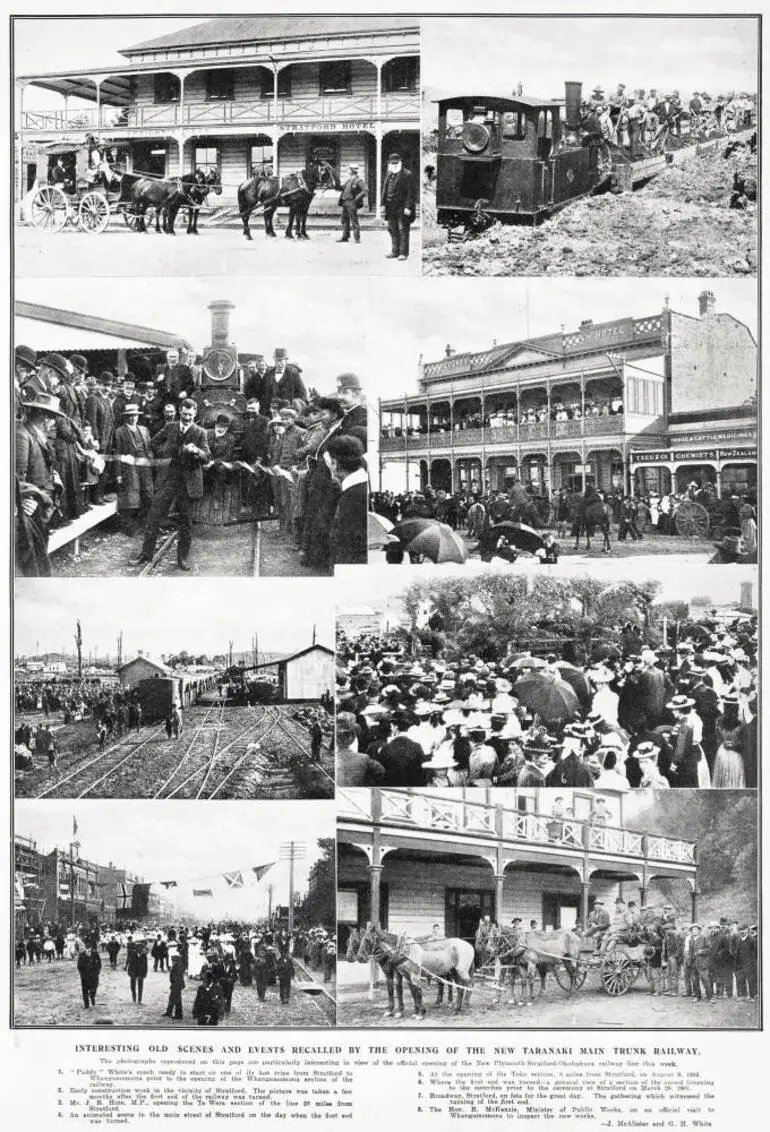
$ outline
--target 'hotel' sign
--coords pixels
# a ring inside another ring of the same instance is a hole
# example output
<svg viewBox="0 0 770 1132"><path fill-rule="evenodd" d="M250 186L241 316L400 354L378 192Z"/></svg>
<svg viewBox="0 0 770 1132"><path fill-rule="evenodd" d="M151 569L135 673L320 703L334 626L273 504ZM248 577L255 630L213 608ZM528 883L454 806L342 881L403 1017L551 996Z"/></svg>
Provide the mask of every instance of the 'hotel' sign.
<svg viewBox="0 0 770 1132"><path fill-rule="evenodd" d="M337 122L321 120L317 122L307 123L286 123L287 127L291 133L301 133L346 132L374 131L375 127L374 121L347 121Z"/></svg>

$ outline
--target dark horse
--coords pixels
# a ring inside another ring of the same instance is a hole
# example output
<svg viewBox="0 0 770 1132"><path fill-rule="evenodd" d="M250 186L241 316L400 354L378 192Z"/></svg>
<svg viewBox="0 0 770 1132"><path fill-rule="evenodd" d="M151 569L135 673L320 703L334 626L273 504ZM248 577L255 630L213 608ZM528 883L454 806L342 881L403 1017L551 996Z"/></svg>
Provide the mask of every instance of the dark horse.
<svg viewBox="0 0 770 1132"><path fill-rule="evenodd" d="M336 187L337 183L333 168L327 163L310 162L304 169L280 179L264 169L239 186L237 196L239 213L243 226L243 233L246 239L252 240L249 224L249 219L254 208L262 207L266 235L274 238L276 234L273 225L273 218L278 207L286 204L290 210L285 234L286 238L293 238L295 224L298 239L308 239L306 224L310 204L318 187Z"/></svg>
<svg viewBox="0 0 770 1132"><path fill-rule="evenodd" d="M403 981L406 980L412 994L415 1017L423 1017L425 1012L420 981L423 974L444 980L458 988L456 1012L461 1012L464 1002L468 1006L475 959L474 949L467 941L460 939L429 939L420 941L408 940L393 933L385 931L369 922L361 938L356 958L360 963L375 958L385 975L389 1006L385 1016L399 1018L404 1014Z"/></svg>
<svg viewBox="0 0 770 1132"><path fill-rule="evenodd" d="M145 214L151 206L155 211L155 231L175 235L174 224L179 211L186 206L188 210L188 234L197 234L197 218L199 209L210 191L222 193L218 170L211 170L208 174L198 168L193 172L176 179L164 179L129 173L124 174L121 180L121 193L120 200L136 218L136 232L147 232Z"/></svg>
<svg viewBox="0 0 770 1132"><path fill-rule="evenodd" d="M550 932L531 930L522 934L514 933L503 927L496 926L487 941L487 951L492 959L509 966L511 971L512 1003L514 1002L517 974L521 981L522 995L525 994L525 979L529 986L529 1003L533 1001L535 974L540 975L540 993L544 993L547 970L558 967L566 974L569 995L575 990L579 982L579 964L582 945L580 936L572 929L556 929Z"/></svg>
<svg viewBox="0 0 770 1132"><path fill-rule="evenodd" d="M576 538L575 549L579 549L580 535L585 532L586 540L586 549L590 550L591 539L601 524L604 502L601 496L594 486L589 486L582 497L573 529Z"/></svg>

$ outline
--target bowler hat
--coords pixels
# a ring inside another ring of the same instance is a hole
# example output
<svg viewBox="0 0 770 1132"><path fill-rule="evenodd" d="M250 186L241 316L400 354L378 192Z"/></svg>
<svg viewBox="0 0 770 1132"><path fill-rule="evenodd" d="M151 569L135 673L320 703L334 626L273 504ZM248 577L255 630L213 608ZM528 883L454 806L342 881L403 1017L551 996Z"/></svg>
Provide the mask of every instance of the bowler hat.
<svg viewBox="0 0 770 1132"><path fill-rule="evenodd" d="M88 368L88 364L87 360L84 356L77 354L70 355L69 361L72 368L80 372L87 372Z"/></svg>
<svg viewBox="0 0 770 1132"><path fill-rule="evenodd" d="M360 377L354 373L350 372L338 375L336 380L338 390L343 389L348 389L356 391L361 391L363 387Z"/></svg>
<svg viewBox="0 0 770 1132"><path fill-rule="evenodd" d="M33 349L25 345L19 345L15 347L15 361L33 369L37 367L37 354Z"/></svg>
<svg viewBox="0 0 770 1132"><path fill-rule="evenodd" d="M52 353L47 355L41 360L41 365L47 366L55 371L64 378L69 378L70 374L69 364L63 356L57 353Z"/></svg>

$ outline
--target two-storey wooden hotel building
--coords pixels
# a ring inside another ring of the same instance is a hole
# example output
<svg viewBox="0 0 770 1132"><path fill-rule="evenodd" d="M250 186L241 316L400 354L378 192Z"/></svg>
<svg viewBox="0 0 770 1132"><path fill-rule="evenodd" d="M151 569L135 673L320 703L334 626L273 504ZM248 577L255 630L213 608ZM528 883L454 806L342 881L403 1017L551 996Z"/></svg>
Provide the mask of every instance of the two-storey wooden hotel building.
<svg viewBox="0 0 770 1132"><path fill-rule="evenodd" d="M676 902L680 917L698 920L697 845L693 842L625 827L622 794L605 796L613 823L601 827L590 822L597 791L569 791L572 814L564 819L551 816L553 790L474 790L346 789L338 792L337 844L338 854L338 923L342 948L349 930L375 918L383 927L415 937L428 935L436 922L445 936L472 939L481 918L487 914L502 924L517 916L542 928L572 927L578 918L585 922L596 898L610 904L619 894L640 904L663 902L656 881L680 881Z"/></svg>
<svg viewBox="0 0 770 1132"><path fill-rule="evenodd" d="M82 140L87 130L118 151L129 170L170 177L197 167L218 167L223 185L222 203L234 202L238 184L268 165L280 176L304 167L308 160L326 160L345 178L349 162L357 163L369 187L369 210L378 209L384 167L391 150L400 151L408 168L420 169L420 40L418 19L411 17L282 17L267 16L215 19L123 49L126 66L18 76L20 193L28 191L34 178L34 147L43 141ZM32 86L61 94L62 108L56 111L25 109L25 95Z"/></svg>
<svg viewBox="0 0 770 1132"><path fill-rule="evenodd" d="M665 308L647 317L598 322L585 320L576 331L562 331L530 340L509 342L478 353L457 353L448 346L444 359L419 365L418 394L381 401L380 473L384 489L419 490L428 485L449 491L503 490L517 480L541 494L563 487L581 489L589 476L601 490L678 491L694 480L714 483L719 493L752 493L756 486L756 438L757 344L749 328L730 314L717 312L712 291L701 293L697 317Z"/></svg>

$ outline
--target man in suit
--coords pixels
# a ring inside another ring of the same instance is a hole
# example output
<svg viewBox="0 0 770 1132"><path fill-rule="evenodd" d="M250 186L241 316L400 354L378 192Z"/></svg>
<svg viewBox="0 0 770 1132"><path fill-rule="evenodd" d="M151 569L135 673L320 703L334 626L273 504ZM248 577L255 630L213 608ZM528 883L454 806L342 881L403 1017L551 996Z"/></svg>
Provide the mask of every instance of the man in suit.
<svg viewBox="0 0 770 1132"><path fill-rule="evenodd" d="M339 435L354 435L361 441L364 451L367 447L367 411L361 379L355 373L344 373L337 376L337 397L343 409L343 417L339 427L335 432Z"/></svg>
<svg viewBox="0 0 770 1132"><path fill-rule="evenodd" d="M264 388L263 395L260 399L262 411L264 414L274 399L291 405L296 400L307 401L307 393L301 377L301 368L295 364L288 362L287 350L283 348L276 348L274 352L274 365L266 371L264 378Z"/></svg>
<svg viewBox="0 0 770 1132"><path fill-rule="evenodd" d="M349 167L349 176L343 185L339 200L339 204L342 210L341 217L342 235L338 242L349 242L351 230L356 243L360 242L360 229L358 211L367 195L366 183L359 177L359 166L352 163Z"/></svg>
<svg viewBox="0 0 770 1132"><path fill-rule="evenodd" d="M410 227L415 218L416 208L416 183L413 173L404 167L400 154L394 153L389 156L388 169L382 188L382 206L391 240L391 252L385 257L406 260L409 254Z"/></svg>
<svg viewBox="0 0 770 1132"><path fill-rule="evenodd" d="M210 453L205 430L194 423L197 407L193 400L187 398L180 405L180 421L167 426L165 441L159 452L159 458L168 461L167 470L159 484L148 517L141 553L133 564L138 565L152 560L161 522L168 516L171 507L175 502L179 516L179 533L177 551L177 564L182 571L189 571L188 557L192 538L191 504L203 496L203 477L202 466L210 460Z"/></svg>
<svg viewBox="0 0 770 1132"><path fill-rule="evenodd" d="M123 533L134 536L150 510L153 498L152 452L149 430L139 422L140 409L137 403L127 404L123 412L123 424L116 430L113 445L118 493L117 505Z"/></svg>
<svg viewBox="0 0 770 1132"><path fill-rule="evenodd" d="M363 445L355 436L338 436L332 439L327 449L331 464L332 476L340 486L340 495L330 530L331 564L367 564L367 523L368 477L365 465Z"/></svg>
<svg viewBox="0 0 770 1132"><path fill-rule="evenodd" d="M263 354L258 354L248 363L243 392L247 399L261 402L264 377L267 371L267 365ZM268 415L269 403L259 407L263 415Z"/></svg>
<svg viewBox="0 0 770 1132"><path fill-rule="evenodd" d="M190 367L181 358L180 351L174 347L167 350L166 363L155 383L161 387L164 398L172 401L177 405L181 399L192 397L195 386L194 378Z"/></svg>
<svg viewBox="0 0 770 1132"><path fill-rule="evenodd" d="M89 387L85 403L85 422L91 425L92 432L99 445L99 450L103 453L109 452L112 444L115 428L114 414L108 392L113 382L113 375L106 370L100 374ZM103 502L105 487L110 477L109 467L106 467L99 480L92 495L92 501L97 504Z"/></svg>
<svg viewBox="0 0 770 1132"><path fill-rule="evenodd" d="M644 714L646 719L648 728L653 729L660 723L667 697L666 679L662 670L657 666L655 653L650 649L643 649L641 655L641 670L638 677L638 696L637 705Z"/></svg>
<svg viewBox="0 0 770 1132"><path fill-rule="evenodd" d="M122 423L124 410L127 403L136 403L136 378L133 372L127 370L122 379L121 386L113 400L112 406L114 421L118 423Z"/></svg>
<svg viewBox="0 0 770 1132"><path fill-rule="evenodd" d="M56 492L61 483L58 473L52 439L57 417L61 415L58 398L48 393L33 393L29 387L27 397L22 403L25 419L15 423L15 466L18 509L16 536L16 571L24 576L50 576L50 563L47 551L49 524L54 510Z"/></svg>

